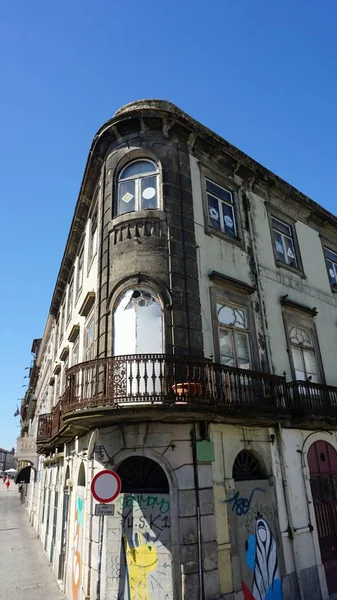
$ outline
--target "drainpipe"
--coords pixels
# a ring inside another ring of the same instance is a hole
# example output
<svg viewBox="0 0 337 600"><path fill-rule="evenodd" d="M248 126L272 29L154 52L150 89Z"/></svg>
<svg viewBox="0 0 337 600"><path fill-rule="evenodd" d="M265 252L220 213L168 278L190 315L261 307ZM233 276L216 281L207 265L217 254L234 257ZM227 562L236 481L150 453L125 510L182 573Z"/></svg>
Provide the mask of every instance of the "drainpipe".
<svg viewBox="0 0 337 600"><path fill-rule="evenodd" d="M287 516L288 524L288 532L294 565L296 574L297 584L297 589L299 596L301 600L305 600L304 594L303 592L301 579L300 572L298 567L296 554L294 546L294 528L292 518L291 507L291 503L289 495L289 490L286 472L285 461L283 449L282 428L280 423L277 424L278 443L281 461L282 484L286 507Z"/></svg>
<svg viewBox="0 0 337 600"><path fill-rule="evenodd" d="M101 202L97 204L97 221L98 223L99 210L101 210L101 223L99 256L99 262L98 266L99 270L98 297L97 320L97 329L96 352L96 357L99 358L99 345L101 326L101 302L102 274L103 252L104 217L105 190L106 176L106 167L105 163L103 163L102 190L101 198ZM105 337L107 339L107 331ZM106 357L106 351L105 354Z"/></svg>
<svg viewBox="0 0 337 600"><path fill-rule="evenodd" d="M199 589L198 600L205 600L204 587L204 582L202 560L202 548L201 527L200 504L199 485L198 470L196 452L196 426L194 422L191 432L191 439L193 462L196 503L197 529L198 561L198 571Z"/></svg>
<svg viewBox="0 0 337 600"><path fill-rule="evenodd" d="M243 198L247 216L253 258L256 270L255 278L257 287L257 293L259 301L263 335L264 337L268 371L273 374L272 354L271 356L270 342L264 308L264 303L261 283L260 279L259 266L257 255L256 247L251 214L251 198L252 188L255 181L255 177L250 183L248 193L244 193Z"/></svg>
<svg viewBox="0 0 337 600"><path fill-rule="evenodd" d="M262 292L257 254L252 222L250 201L255 178L250 181L248 195L245 193L244 201L248 222L250 236L252 247L252 253L256 271L256 276L257 292L261 309L260 313L261 315L262 328L265 342L265 346L268 369L270 373L274 372L273 367L271 350L266 317L264 309L264 302ZM295 568L297 584L297 589L301 600L305 600L301 582L300 572L298 566L294 545L293 532L294 530L291 511L291 506L285 463L283 448L283 440L281 423L277 422L277 427L278 443L281 461L282 484L285 501L288 524L288 529L293 560Z"/></svg>

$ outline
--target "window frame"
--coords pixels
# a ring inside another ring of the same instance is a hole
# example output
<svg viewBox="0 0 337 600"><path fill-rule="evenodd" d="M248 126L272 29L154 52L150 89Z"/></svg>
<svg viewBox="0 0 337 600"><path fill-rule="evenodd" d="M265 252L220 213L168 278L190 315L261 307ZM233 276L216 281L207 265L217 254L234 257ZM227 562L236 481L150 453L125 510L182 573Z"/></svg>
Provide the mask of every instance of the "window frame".
<svg viewBox="0 0 337 600"><path fill-rule="evenodd" d="M302 259L296 229L296 220L266 204L270 231L271 240L274 258L276 266L286 269L295 274L299 275L303 278L305 278ZM291 231L297 267L294 267L282 261L278 257L275 246L274 229L272 219L274 219L289 227Z"/></svg>
<svg viewBox="0 0 337 600"><path fill-rule="evenodd" d="M76 289L75 293L76 301L77 301L80 295L83 288L84 278L84 242L83 242L80 247L77 258L76 282ZM81 263L80 258L82 261L82 268L80 272L80 265ZM80 279L80 273L81 275L81 282L79 281Z"/></svg>
<svg viewBox="0 0 337 600"><path fill-rule="evenodd" d="M215 285L210 286L211 308L213 336L214 357L216 363L221 364L220 340L218 331L219 327L216 306L217 302L222 302L230 306L245 309L246 313L247 329L243 330L248 334L248 346L250 362L250 371L257 371L261 370L257 340L254 315L250 296L254 290L250 290L244 291L238 287L235 286L235 283L224 283L222 286L219 281L215 281ZM236 368L240 369L240 367L228 367L231 368Z"/></svg>
<svg viewBox="0 0 337 600"><path fill-rule="evenodd" d="M139 213L143 213L151 210L156 211L161 210L162 206L160 179L160 166L157 161L146 156L139 156L133 158L121 165L116 172L115 183L115 198L113 214L114 218L121 217L127 215L133 215ZM140 175L133 177L122 179L122 183L126 181L135 181L135 207L133 211L119 212L119 198L120 176L125 169L135 163L144 161L152 164L157 168L154 172L144 176ZM139 206L141 180L147 177L156 177L157 192L157 207L147 209Z"/></svg>
<svg viewBox="0 0 337 600"><path fill-rule="evenodd" d="M71 319L73 311L74 297L74 273L72 273L71 277L70 277L68 285L67 304L66 321L66 325L68 325Z"/></svg>
<svg viewBox="0 0 337 600"><path fill-rule="evenodd" d="M203 164L199 162L199 166L201 181L201 189L204 218L204 230L206 234L212 237L214 235L224 240L240 247L244 250L244 238L242 228L242 219L240 207L241 205L241 198L238 185L229 178L221 174L211 170ZM235 228L236 232L236 238L229 235L224 231L215 229L210 222L209 216L208 201L207 180L222 188L231 194L233 201L232 203Z"/></svg>
<svg viewBox="0 0 337 600"><path fill-rule="evenodd" d="M80 336L78 335L76 340L73 343L72 349L71 352L71 367L80 363ZM77 361L75 364L74 359L74 350L77 346Z"/></svg>
<svg viewBox="0 0 337 600"><path fill-rule="evenodd" d="M296 376L296 372L292 352L292 345L290 337L290 331L292 327L297 327L308 330L310 331L314 346L314 351L317 368L317 384L325 384L325 377L322 358L320 348L316 327L314 320L314 316L300 310L283 307L283 318L287 349L292 380L293 381L297 381Z"/></svg>
<svg viewBox="0 0 337 600"><path fill-rule="evenodd" d="M84 354L85 362L93 360L94 349L95 341L95 314L94 310L92 310L86 319L84 327L84 342L83 346L84 350ZM93 326L93 335L92 344L90 345L91 355L89 359L87 356L88 348L88 336L89 324L90 326L92 322Z"/></svg>
<svg viewBox="0 0 337 600"><path fill-rule="evenodd" d="M321 237L321 240L324 258L325 265L327 272L328 279L330 288L333 293L337 293L337 276L336 279L336 287L334 287L331 283L329 274L329 270L327 262L328 259L326 255L326 251L329 251L337 255L337 245L331 243L328 239ZM336 276L337 274L337 269L336 270ZM337 268L337 263L336 262L336 266Z"/></svg>
<svg viewBox="0 0 337 600"><path fill-rule="evenodd" d="M96 257L98 250L98 210L97 193L96 196L95 205L90 217L90 228L88 248L87 267L87 273L89 273L95 257Z"/></svg>

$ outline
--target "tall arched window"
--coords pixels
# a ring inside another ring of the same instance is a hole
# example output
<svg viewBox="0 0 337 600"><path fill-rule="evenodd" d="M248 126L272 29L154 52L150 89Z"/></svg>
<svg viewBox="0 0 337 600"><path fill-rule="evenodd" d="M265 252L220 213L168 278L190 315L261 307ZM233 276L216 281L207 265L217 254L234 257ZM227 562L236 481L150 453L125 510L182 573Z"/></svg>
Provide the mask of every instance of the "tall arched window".
<svg viewBox="0 0 337 600"><path fill-rule="evenodd" d="M151 459L141 456L133 456L124 460L117 470L122 482L122 493L147 493L156 494L169 493L169 484L165 473L160 465Z"/></svg>
<svg viewBox="0 0 337 600"><path fill-rule="evenodd" d="M153 161L147 160L138 160L130 163L122 169L118 177L118 189L117 216L129 212L150 209L156 209L159 207L158 186L158 180L159 172L158 167Z"/></svg>
<svg viewBox="0 0 337 600"><path fill-rule="evenodd" d="M114 355L147 354L159 354L163 353L163 323L162 310L157 296L151 291L140 287L125 291L119 301L114 314Z"/></svg>

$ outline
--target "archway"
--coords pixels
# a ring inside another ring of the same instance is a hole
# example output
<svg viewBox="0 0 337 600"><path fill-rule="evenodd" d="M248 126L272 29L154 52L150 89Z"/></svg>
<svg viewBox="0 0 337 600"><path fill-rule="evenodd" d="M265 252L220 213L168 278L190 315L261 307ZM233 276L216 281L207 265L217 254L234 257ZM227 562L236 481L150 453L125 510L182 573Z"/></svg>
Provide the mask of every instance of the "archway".
<svg viewBox="0 0 337 600"><path fill-rule="evenodd" d="M281 545L277 511L277 503L274 489L269 484L266 468L257 454L244 448L237 455L233 464L232 474L235 484L235 488L228 496L226 501L232 536L232 545L233 553L239 556L241 587L245 600L253 598L282 598L282 588L279 562L279 558Z"/></svg>
<svg viewBox="0 0 337 600"><path fill-rule="evenodd" d="M317 531L321 553L321 557L325 570L328 589L330 595L337 592L337 453L331 444L323 440L319 440L311 445L308 452L307 457L310 475L310 482L316 520Z"/></svg>
<svg viewBox="0 0 337 600"><path fill-rule="evenodd" d="M165 472L157 462L144 456L135 455L127 458L118 466L118 473L122 482L122 491L117 501L117 511L119 522L119 532L111 529L107 535L107 564L112 565L113 575L107 581L107 597L144 598L151 600L164 600L173 596L172 574L171 539L171 519L169 485Z"/></svg>

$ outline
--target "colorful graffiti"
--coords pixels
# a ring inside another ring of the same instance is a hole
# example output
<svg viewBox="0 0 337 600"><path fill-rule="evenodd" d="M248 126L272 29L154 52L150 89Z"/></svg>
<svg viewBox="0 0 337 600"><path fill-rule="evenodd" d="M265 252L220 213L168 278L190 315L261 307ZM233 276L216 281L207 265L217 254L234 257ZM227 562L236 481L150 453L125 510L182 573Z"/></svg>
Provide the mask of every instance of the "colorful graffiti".
<svg viewBox="0 0 337 600"><path fill-rule="evenodd" d="M107 534L107 562L109 566L107 580L107 596L113 600L169 600L172 596L172 589L171 526L169 496L165 494L151 495L143 494L121 494L117 501L115 515L109 519Z"/></svg>
<svg viewBox="0 0 337 600"><path fill-rule="evenodd" d="M73 546L72 580L72 596L73 600L78 600L79 596L80 583L82 562L81 553L82 541L83 519L83 498L78 497L76 501L75 516L75 528Z"/></svg>
<svg viewBox="0 0 337 600"><path fill-rule="evenodd" d="M245 600L282 600L282 584L279 570L276 541L266 520L258 513L256 517L255 530L255 534L250 535L245 544L246 553L245 557L247 566L254 573L253 582L252 593L245 583L241 582Z"/></svg>
<svg viewBox="0 0 337 600"><path fill-rule="evenodd" d="M123 537L124 549L127 568L127 572L129 595L130 600L150 600L150 595L148 583L148 574L156 568L158 562L158 558L156 550L152 543L145 542L141 533L135 533L135 546L130 547L126 534Z"/></svg>

